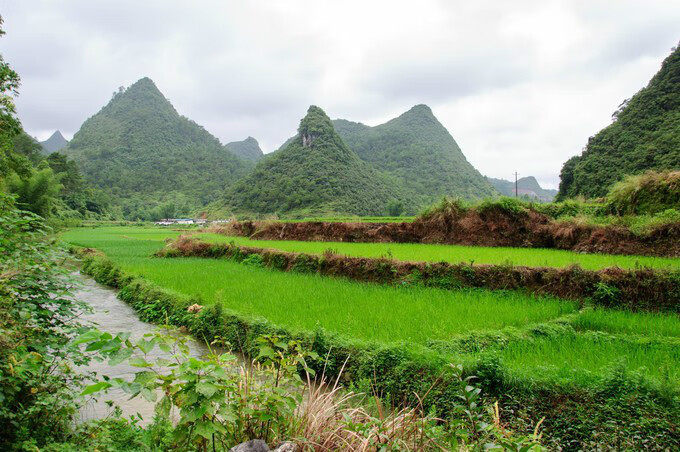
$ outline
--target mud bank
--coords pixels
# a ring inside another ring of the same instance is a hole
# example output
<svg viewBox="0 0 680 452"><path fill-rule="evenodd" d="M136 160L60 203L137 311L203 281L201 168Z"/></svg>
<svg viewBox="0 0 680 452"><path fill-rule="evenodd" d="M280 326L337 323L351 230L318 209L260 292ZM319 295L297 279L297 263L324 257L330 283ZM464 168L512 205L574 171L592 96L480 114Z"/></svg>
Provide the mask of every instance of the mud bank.
<svg viewBox="0 0 680 452"><path fill-rule="evenodd" d="M615 226L598 226L556 221L545 215L531 210L517 214L497 209L490 209L483 212L472 210L460 214L436 215L425 218L419 218L412 222L394 223L283 222L254 222L250 221L236 222L214 231L245 236L255 239L277 240L364 242L425 243L450 244L474 246L492 246L557 249L581 252L668 257L680 257L680 222L660 226L643 235L636 235L626 228Z"/></svg>

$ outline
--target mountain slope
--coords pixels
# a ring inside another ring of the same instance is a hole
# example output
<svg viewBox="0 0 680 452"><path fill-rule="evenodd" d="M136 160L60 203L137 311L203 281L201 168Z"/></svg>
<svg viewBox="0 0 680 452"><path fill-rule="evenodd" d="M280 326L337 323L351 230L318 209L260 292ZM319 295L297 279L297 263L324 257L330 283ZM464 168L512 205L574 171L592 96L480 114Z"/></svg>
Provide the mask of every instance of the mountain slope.
<svg viewBox="0 0 680 452"><path fill-rule="evenodd" d="M455 196L467 199L478 199L498 194L488 181L468 162L453 138L426 105L417 105L398 117L378 126L370 127L363 124L340 119L333 122L338 133L347 144L360 158L379 170L390 174L402 184L418 205L423 206L444 196Z"/></svg>
<svg viewBox="0 0 680 452"><path fill-rule="evenodd" d="M264 156L259 144L255 138L249 136L249 137L242 141L238 141L227 143L225 146L231 153L248 161L255 162Z"/></svg>
<svg viewBox="0 0 680 452"><path fill-rule="evenodd" d="M227 204L233 211L244 212L312 215L336 213L341 214L373 215L386 213L388 202L403 198L394 183L362 161L354 152L350 150L336 132L329 118L319 107L311 106L300 124L297 135L285 148L261 160L256 166L253 172L237 183L227 197Z"/></svg>
<svg viewBox="0 0 680 452"><path fill-rule="evenodd" d="M83 124L65 150L66 154L78 163L86 179L104 190L123 206L123 213L128 217L134 217L138 209L161 202L170 202L180 207L182 212L216 199L239 177L246 172L246 164L240 159L224 149L218 139L194 122L180 115L149 78L143 78L125 90L117 92L109 103Z"/></svg>
<svg viewBox="0 0 680 452"><path fill-rule="evenodd" d="M65 139L59 130L57 130L46 140L40 143L43 148L45 153L48 154L59 151L67 146L69 142Z"/></svg>
<svg viewBox="0 0 680 452"><path fill-rule="evenodd" d="M524 196L538 200L540 202L552 202L557 193L557 190L551 189L543 189L532 175L517 180L518 196ZM487 177L487 180L504 196L515 196L515 182L507 180Z"/></svg>
<svg viewBox="0 0 680 452"><path fill-rule="evenodd" d="M574 156L565 163L560 174L561 179L558 197L561 199L581 195L588 197L600 197L606 195L612 185L627 175L640 173L649 170L680 169L680 48L676 48L664 61L660 70L651 80L648 85L623 104L621 108L614 114L615 121L588 140L587 146L580 156Z"/></svg>

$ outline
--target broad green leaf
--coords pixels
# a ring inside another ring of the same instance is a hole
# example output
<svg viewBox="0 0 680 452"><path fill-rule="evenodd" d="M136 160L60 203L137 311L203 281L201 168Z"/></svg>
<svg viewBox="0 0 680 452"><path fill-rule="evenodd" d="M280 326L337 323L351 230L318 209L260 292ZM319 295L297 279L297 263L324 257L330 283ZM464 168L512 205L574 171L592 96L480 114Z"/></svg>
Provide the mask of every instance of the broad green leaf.
<svg viewBox="0 0 680 452"><path fill-rule="evenodd" d="M81 395L87 395L91 394L107 389L112 386L111 385L111 384L107 382L97 382L97 383L87 386L81 393Z"/></svg>
<svg viewBox="0 0 680 452"><path fill-rule="evenodd" d="M110 366L114 366L119 364L129 358L132 354L132 349L124 348L122 349L121 349L110 357L109 362L108 362Z"/></svg>

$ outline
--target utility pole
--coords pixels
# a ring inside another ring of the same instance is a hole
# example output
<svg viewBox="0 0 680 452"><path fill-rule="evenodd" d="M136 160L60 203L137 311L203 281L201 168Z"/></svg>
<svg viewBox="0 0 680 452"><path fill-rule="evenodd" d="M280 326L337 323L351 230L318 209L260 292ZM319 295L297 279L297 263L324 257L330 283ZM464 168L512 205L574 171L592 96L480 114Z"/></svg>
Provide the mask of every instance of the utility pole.
<svg viewBox="0 0 680 452"><path fill-rule="evenodd" d="M514 172L515 180L515 197L518 197L518 175L517 171Z"/></svg>

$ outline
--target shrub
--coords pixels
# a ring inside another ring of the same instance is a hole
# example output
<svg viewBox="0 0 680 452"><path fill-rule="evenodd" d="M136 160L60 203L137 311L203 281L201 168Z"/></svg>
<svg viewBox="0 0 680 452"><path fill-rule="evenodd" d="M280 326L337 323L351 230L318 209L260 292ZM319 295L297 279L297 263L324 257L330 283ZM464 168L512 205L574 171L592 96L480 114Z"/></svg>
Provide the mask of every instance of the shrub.
<svg viewBox="0 0 680 452"><path fill-rule="evenodd" d="M427 208L419 215L419 219L424 220L430 220L436 217L448 217L457 218L462 216L469 208L468 204L464 201L458 198L452 198L444 197L437 203Z"/></svg>
<svg viewBox="0 0 680 452"><path fill-rule="evenodd" d="M527 214L528 211L533 205L517 198L507 197L502 197L498 199L487 199L481 202L477 207L478 212L481 214L485 214L495 212L499 212L504 213L512 217L516 218Z"/></svg>
<svg viewBox="0 0 680 452"><path fill-rule="evenodd" d="M647 172L643 174L629 176L614 185L607 196L607 204L610 212L618 215L631 214L652 214L663 212L668 209L677 209L680 204L680 171L668 171L664 172Z"/></svg>

